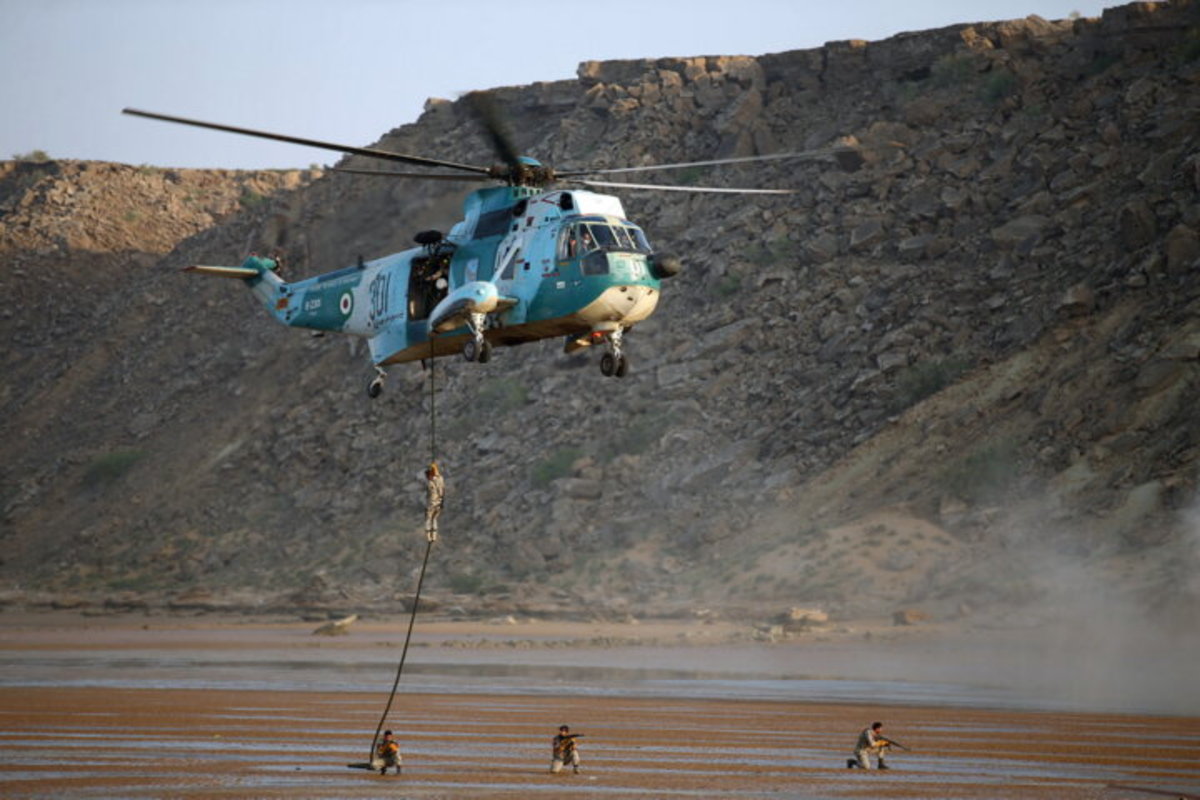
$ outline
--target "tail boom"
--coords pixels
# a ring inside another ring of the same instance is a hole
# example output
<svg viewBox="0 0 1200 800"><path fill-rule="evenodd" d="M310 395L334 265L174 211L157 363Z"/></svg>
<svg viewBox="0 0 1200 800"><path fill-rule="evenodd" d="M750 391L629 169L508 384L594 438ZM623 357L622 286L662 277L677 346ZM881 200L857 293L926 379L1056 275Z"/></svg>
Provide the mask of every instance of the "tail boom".
<svg viewBox="0 0 1200 800"><path fill-rule="evenodd" d="M180 270L186 272L194 272L211 276L244 279L258 277L261 272L257 269L244 267L238 267L203 265L190 265Z"/></svg>
<svg viewBox="0 0 1200 800"><path fill-rule="evenodd" d="M252 255L240 266L192 265L182 268L183 272L192 272L211 276L241 279L261 303L281 322L288 323L291 288L275 272L278 265L276 261Z"/></svg>

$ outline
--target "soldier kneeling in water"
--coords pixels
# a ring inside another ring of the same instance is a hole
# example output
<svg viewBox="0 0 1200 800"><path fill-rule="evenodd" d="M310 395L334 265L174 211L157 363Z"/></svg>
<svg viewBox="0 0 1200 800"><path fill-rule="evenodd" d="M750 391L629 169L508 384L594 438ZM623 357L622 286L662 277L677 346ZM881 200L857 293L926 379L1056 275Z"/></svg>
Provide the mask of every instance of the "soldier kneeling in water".
<svg viewBox="0 0 1200 800"><path fill-rule="evenodd" d="M552 740L552 761L550 773L559 773L565 764L570 763L575 773L580 773L580 758L576 738L584 734L571 734L568 725L561 725L557 736Z"/></svg>
<svg viewBox="0 0 1200 800"><path fill-rule="evenodd" d="M372 761L372 767L379 769L381 775L385 775L389 766L394 766L397 775L401 774L402 758L399 751L398 743L394 740L392 730L386 730L376 749L376 757Z"/></svg>
<svg viewBox="0 0 1200 800"><path fill-rule="evenodd" d="M875 722L869 727L864 729L860 734L855 747L855 758L847 759L847 768L855 768L870 769L870 756L874 753L878 762L878 769L883 770L890 769L884 760L884 753L893 743L882 735L883 722Z"/></svg>

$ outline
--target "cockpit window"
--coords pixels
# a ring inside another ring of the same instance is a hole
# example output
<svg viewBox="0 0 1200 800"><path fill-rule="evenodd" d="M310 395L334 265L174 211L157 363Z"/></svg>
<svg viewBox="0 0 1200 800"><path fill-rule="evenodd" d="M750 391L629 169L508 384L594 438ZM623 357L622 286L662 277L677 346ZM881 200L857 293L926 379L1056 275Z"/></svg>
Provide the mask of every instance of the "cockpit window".
<svg viewBox="0 0 1200 800"><path fill-rule="evenodd" d="M617 231L617 239L622 243L622 247L626 247L640 251L647 248L640 245L637 240L637 235L643 232L635 228L630 228L629 225L618 225L618 227L613 229Z"/></svg>
<svg viewBox="0 0 1200 800"><path fill-rule="evenodd" d="M596 243L595 238L591 232L590 226L586 225L579 225L575 227L577 231L578 251L581 254L589 252L596 248Z"/></svg>
<svg viewBox="0 0 1200 800"><path fill-rule="evenodd" d="M642 252L651 252L651 248L643 231L639 228L631 226L626 226L625 229L631 235L634 240L636 249Z"/></svg>
<svg viewBox="0 0 1200 800"><path fill-rule="evenodd" d="M599 250L595 250L584 257L581 262L582 274L586 276L591 275L601 275L608 274L609 270L608 255L604 252Z"/></svg>
<svg viewBox="0 0 1200 800"><path fill-rule="evenodd" d="M604 224L593 224L588 226L592 233L598 246L602 248L613 248L618 246L616 238L611 227Z"/></svg>
<svg viewBox="0 0 1200 800"><path fill-rule="evenodd" d="M597 222L577 223L565 230L560 241L560 258L572 258L598 249L615 251L650 252L651 250L643 232L635 226L619 224L613 225Z"/></svg>
<svg viewBox="0 0 1200 800"><path fill-rule="evenodd" d="M628 250L637 249L630 234L629 229L624 226L615 226L613 229L619 248Z"/></svg>

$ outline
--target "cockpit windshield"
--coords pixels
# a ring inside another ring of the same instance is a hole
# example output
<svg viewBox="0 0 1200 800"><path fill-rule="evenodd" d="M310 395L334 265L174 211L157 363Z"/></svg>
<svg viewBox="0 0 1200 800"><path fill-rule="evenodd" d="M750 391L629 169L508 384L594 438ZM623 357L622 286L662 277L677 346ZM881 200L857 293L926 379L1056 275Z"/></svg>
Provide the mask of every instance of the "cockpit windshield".
<svg viewBox="0 0 1200 800"><path fill-rule="evenodd" d="M642 230L634 225L626 223L611 224L598 222L577 222L564 227L560 241L560 259L567 259L583 255L596 250L615 251L625 251L647 253L651 252L651 248Z"/></svg>
<svg viewBox="0 0 1200 800"><path fill-rule="evenodd" d="M586 230L590 230L593 238L598 247L607 249L616 247L617 240L612 228L609 225L599 224L582 225Z"/></svg>

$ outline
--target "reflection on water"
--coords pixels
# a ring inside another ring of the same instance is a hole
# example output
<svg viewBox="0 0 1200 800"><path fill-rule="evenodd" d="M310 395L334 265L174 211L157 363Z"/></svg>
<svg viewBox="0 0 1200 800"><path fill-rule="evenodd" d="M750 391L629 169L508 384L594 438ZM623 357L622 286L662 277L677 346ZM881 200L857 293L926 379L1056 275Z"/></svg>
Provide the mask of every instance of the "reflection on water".
<svg viewBox="0 0 1200 800"><path fill-rule="evenodd" d="M701 644L674 647L656 644L602 647L439 647L435 638L410 652L401 687L402 691L516 695L550 695L567 691L584 696L722 698L931 705L982 708L1187 714L1180 706L1181 693L1168 689L1191 681L1166 682L1156 691L1083 692L1076 684L1045 680L1025 648L971 640L933 646L920 642L872 645L850 642L790 646ZM222 646L212 647L202 632L156 630L127 634L122 646L102 646L86 650L56 649L0 650L0 686L226 689L385 693L390 688L399 654L394 641L366 638L327 644L289 631L237 630L210 637ZM876 647L886 647L886 666L881 670L877 656L866 657Z"/></svg>
<svg viewBox="0 0 1200 800"><path fill-rule="evenodd" d="M418 692L478 694L555 694L567 691L580 696L667 697L704 699L713 698L858 702L869 697L873 703L969 706L1002 708L1030 707L1030 702L996 687L968 686L939 682L845 680L788 675L765 675L753 672L669 667L622 667L609 664L461 662L406 663L402 690ZM8 652L0 656L0 686L186 689L220 689L359 692L377 692L394 677L394 666L378 659L353 661L332 654L330 659L244 655L197 653L30 653Z"/></svg>

